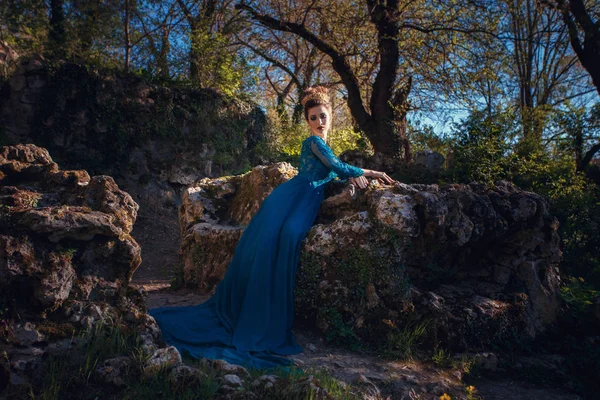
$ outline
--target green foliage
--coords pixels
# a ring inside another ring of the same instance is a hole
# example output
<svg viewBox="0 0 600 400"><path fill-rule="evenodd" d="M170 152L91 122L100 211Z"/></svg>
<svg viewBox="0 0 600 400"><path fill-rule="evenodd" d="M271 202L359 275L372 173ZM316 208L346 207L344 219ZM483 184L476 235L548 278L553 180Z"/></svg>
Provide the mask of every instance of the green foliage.
<svg viewBox="0 0 600 400"><path fill-rule="evenodd" d="M174 277L171 279L170 284L170 288L173 290L177 290L182 288L185 287L185 279L183 265L184 264L180 263L175 267L174 273Z"/></svg>
<svg viewBox="0 0 600 400"><path fill-rule="evenodd" d="M600 190L596 184L589 181L585 174L576 170L576 153L580 154L589 145L596 119L593 111L587 114L576 108L571 114L559 113L555 119L563 134L558 136L543 149L539 147L525 155L520 155L510 149L517 137L518 127L510 110L491 115L475 113L461 125L455 128L454 165L445 176L448 180L461 182L480 181L491 184L500 179L510 180L525 190L532 190L547 197L551 205L551 213L559 218L559 230L563 243L563 262L560 268L569 276L583 277L593 288L600 288L600 260L596 250L600 245Z"/></svg>
<svg viewBox="0 0 600 400"><path fill-rule="evenodd" d="M597 398L600 388L600 345L589 338L580 338L572 335L568 335L562 338L563 342L563 346L566 356L566 371L569 375L572 388L577 392L590 399Z"/></svg>
<svg viewBox="0 0 600 400"><path fill-rule="evenodd" d="M192 49L196 54L200 55L199 64L197 67L198 80L197 84L201 87L206 88L211 88L230 96L237 95L244 92L247 87L255 83L251 81L256 79L256 68L250 65L246 59L231 48L230 43L230 38L218 32L210 32L206 29L196 29L191 37Z"/></svg>
<svg viewBox="0 0 600 400"><path fill-rule="evenodd" d="M356 351L361 348L361 343L351 324L345 321L341 314L334 308L326 307L322 307L318 309L319 318L320 320L327 321L328 327L327 331L325 333L325 338L327 342Z"/></svg>
<svg viewBox="0 0 600 400"><path fill-rule="evenodd" d="M130 400L157 399L173 400L188 399L211 399L215 397L221 385L216 372L208 363L193 359L184 359L185 363L199 369L202 373L199 379L176 382L170 379L170 369L163 369L149 376L142 374L144 364L147 360L147 356L136 344L136 335L123 326L109 322L97 324L92 330L83 333L77 338L79 345L64 354L47 358L43 363L44 374L39 386L19 387L11 387L3 394L12 399L45 400L72 399L77 392L78 399L117 398ZM319 386L327 391L333 399L346 400L357 399L348 385L344 385L332 377L326 369L301 369L294 367L265 370L249 369L252 379L265 374L276 375L280 380L274 389L266 389L262 392L252 389L255 397L267 400L287 399L308 400L316 398L316 394L312 388L308 392L298 390L297 381L311 377L319 379ZM103 361L118 356L129 356L134 361L120 376L124 383L123 387L116 387L95 382L93 372ZM238 394L244 398L247 390L242 388Z"/></svg>
<svg viewBox="0 0 600 400"><path fill-rule="evenodd" d="M218 94L211 90L194 90L176 87L150 87L149 99L154 105L143 105L136 101L139 85L144 83L131 76L118 77L86 65L51 63L47 65L49 84L53 89L44 91L39 114L33 134L41 145L49 149L57 161L66 167L84 168L92 174L102 173L112 175L129 166L129 155L134 147L140 147L149 140L169 140L199 148L208 144L215 150L215 155L209 155L224 173L242 173L250 168L247 145L251 135L259 137L263 129L264 115L250 103ZM74 143L83 144L88 151L82 153ZM164 166L152 164L153 171L160 170ZM120 83L106 84L115 79ZM44 121L52 121L49 127Z"/></svg>
<svg viewBox="0 0 600 400"><path fill-rule="evenodd" d="M314 310L317 306L317 300L315 294L322 275L322 258L311 252L302 252L300 258L300 266L296 277L295 294L295 307L301 314L305 314L309 310Z"/></svg>
<svg viewBox="0 0 600 400"><path fill-rule="evenodd" d="M600 188L595 184L588 182L582 173L578 173L572 170L570 174L561 175L556 177L553 182L549 182L538 190L549 196L552 206L552 213L560 220L559 231L563 245L563 261L561 265L563 273L572 277L582 277L586 283L597 290L600 290L600 258L597 250L600 246L600 194Z"/></svg>
<svg viewBox="0 0 600 400"><path fill-rule="evenodd" d="M367 149L370 145L368 140L362 133L350 128L342 128L340 129L332 129L328 135L328 143L335 155L339 155L346 151L357 149L363 151L367 151Z"/></svg>
<svg viewBox="0 0 600 400"><path fill-rule="evenodd" d="M407 134L410 139L413 153L416 153L421 151L430 150L439 153L446 156L450 151L453 143L447 135L442 134L442 135L435 133L432 126L421 123L421 121L416 121L416 122L409 124L407 128Z"/></svg>
<svg viewBox="0 0 600 400"><path fill-rule="evenodd" d="M282 120L275 109L268 109L267 112L268 119L267 132L268 139L266 143L265 154L267 158L279 161L287 161L297 166L300 156L302 142L311 134L308 124L304 121L297 124L291 124ZM361 133L349 128L340 128L338 129L333 129L329 132L327 142L337 156L346 151L357 149L367 152L369 145L368 141Z"/></svg>
<svg viewBox="0 0 600 400"><path fill-rule="evenodd" d="M510 163L508 157L511 147L511 143L514 139L518 128L514 122L515 115L510 110L491 115L484 112L475 112L465 121L461 124L456 126L453 133L453 165L448 172L449 177L454 181L464 182L479 181L493 184L496 180L509 178Z"/></svg>
<svg viewBox="0 0 600 400"><path fill-rule="evenodd" d="M317 395L316 391L312 389L307 393L302 394L298 389L297 381L312 377L318 379L318 386L326 391L330 395L332 399L347 400L359 400L358 396L352 392L350 385L345 385L333 377L329 371L325 368L298 368L294 366L271 369L267 371L258 369L248 369L252 379L258 378L266 373L277 376L280 380L274 389L266 389L260 392L255 392L258 398L266 400L278 400L282 399L299 400L315 400L322 397Z"/></svg>
<svg viewBox="0 0 600 400"><path fill-rule="evenodd" d="M42 50L48 33L48 20L45 0L5 0L0 3L0 40L5 41L16 50L19 55L25 56Z"/></svg>
<svg viewBox="0 0 600 400"><path fill-rule="evenodd" d="M586 284L584 278L576 278L570 277L567 284L561 287L560 292L561 297L577 316L582 317L588 316L592 311L593 300L600 296L600 291L594 290L591 286Z"/></svg>

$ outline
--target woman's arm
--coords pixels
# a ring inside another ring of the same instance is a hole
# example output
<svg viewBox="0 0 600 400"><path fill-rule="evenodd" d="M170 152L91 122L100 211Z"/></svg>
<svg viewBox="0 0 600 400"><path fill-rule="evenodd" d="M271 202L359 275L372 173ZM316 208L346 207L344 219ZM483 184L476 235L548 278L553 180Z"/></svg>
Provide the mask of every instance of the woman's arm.
<svg viewBox="0 0 600 400"><path fill-rule="evenodd" d="M343 179L362 176L364 173L363 169L351 165L343 162L336 157L331 149L327 145L323 139L315 135L311 145L311 149L316 156L321 160L325 166L336 173L339 177Z"/></svg>

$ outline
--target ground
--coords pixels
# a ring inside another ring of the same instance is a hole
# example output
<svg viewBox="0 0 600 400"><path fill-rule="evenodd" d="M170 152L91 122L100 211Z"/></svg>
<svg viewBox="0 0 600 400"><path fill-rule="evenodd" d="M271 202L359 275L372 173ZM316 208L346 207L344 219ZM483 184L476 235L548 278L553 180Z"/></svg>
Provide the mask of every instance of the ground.
<svg viewBox="0 0 600 400"><path fill-rule="evenodd" d="M512 380L502 376L481 378L467 383L461 381L455 370L437 368L431 363L415 361L399 361L382 360L375 355L362 352L355 352L329 345L313 331L296 331L297 342L304 348L304 352L293 357L297 366L304 368L327 368L332 375L343 382L370 388L373 395L372 399L437 399L445 392L465 393L466 387L470 385L475 386L479 398L487 400L533 400L537 399L576 400L581 398L560 388ZM148 292L148 300L150 308L170 306L182 306L199 304L208 299L208 295L199 294L187 289L173 291L168 288L168 279L159 277L152 279L146 274L144 286Z"/></svg>

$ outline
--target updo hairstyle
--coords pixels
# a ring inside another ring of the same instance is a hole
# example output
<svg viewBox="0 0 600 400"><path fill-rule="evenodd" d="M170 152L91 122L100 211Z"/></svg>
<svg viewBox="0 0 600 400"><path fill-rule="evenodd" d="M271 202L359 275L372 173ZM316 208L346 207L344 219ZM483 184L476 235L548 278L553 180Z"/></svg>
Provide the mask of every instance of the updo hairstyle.
<svg viewBox="0 0 600 400"><path fill-rule="evenodd" d="M328 88L321 86L316 86L314 87L310 87L305 90L301 102L304 108L305 119L308 120L308 110L313 107L321 105L325 105L331 111L332 107L328 91L329 92Z"/></svg>

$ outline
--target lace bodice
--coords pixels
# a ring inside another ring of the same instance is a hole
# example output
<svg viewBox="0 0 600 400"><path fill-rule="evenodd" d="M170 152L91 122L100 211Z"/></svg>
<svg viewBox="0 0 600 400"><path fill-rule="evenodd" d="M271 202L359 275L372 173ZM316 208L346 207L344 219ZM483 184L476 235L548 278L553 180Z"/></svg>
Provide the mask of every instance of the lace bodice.
<svg viewBox="0 0 600 400"><path fill-rule="evenodd" d="M329 147L322 138L312 135L303 141L301 151L298 175L309 179L315 187L321 186L338 177L342 179L346 179L350 177L357 177L365 174L362 169L343 162L337 158Z"/></svg>

